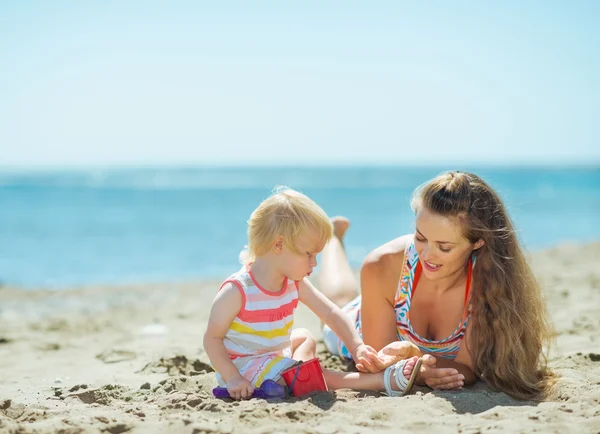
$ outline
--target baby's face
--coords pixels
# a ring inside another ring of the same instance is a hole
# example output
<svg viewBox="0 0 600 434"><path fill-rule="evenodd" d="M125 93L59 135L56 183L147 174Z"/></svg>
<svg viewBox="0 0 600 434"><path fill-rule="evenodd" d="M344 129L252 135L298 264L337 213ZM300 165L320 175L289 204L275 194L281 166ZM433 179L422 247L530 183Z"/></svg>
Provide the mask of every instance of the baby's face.
<svg viewBox="0 0 600 434"><path fill-rule="evenodd" d="M289 278L295 280L301 280L305 277L310 276L317 264L317 255L321 252L324 247L322 241L317 238L314 234L308 233L298 238L295 247L296 252L288 246L284 246L282 261L285 275Z"/></svg>

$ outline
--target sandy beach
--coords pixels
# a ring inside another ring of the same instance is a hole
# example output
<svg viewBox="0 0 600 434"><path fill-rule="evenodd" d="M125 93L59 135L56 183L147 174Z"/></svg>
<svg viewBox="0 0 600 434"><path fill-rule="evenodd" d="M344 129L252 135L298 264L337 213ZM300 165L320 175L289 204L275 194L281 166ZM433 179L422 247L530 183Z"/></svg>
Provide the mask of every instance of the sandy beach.
<svg viewBox="0 0 600 434"><path fill-rule="evenodd" d="M190 282L114 287L94 287L55 291L28 290L0 287L0 433L77 433L81 432L188 433L220 432L267 433L275 432L298 433L429 432L454 433L513 432L600 433L600 242L581 246L566 244L532 255L533 266L542 283L557 332L556 345L549 354L550 366L561 376L553 397L542 403L516 401L502 393L492 391L482 382L460 391L435 392L417 386L411 395L400 398L389 398L374 392L341 391L315 394L299 399L291 398L275 402L256 400L237 402L217 400L210 393L216 382L201 343L211 301L220 282ZM302 306L298 311L295 326L310 328L320 339L319 321ZM321 342L321 356L325 366L345 370L353 368L324 353Z"/></svg>

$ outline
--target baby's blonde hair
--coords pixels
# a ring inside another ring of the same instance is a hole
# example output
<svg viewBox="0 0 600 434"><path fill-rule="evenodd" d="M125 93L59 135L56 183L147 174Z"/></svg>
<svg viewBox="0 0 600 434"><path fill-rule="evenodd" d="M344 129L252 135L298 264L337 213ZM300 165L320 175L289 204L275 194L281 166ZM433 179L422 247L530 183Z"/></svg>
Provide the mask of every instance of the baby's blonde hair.
<svg viewBox="0 0 600 434"><path fill-rule="evenodd" d="M248 222L248 246L240 255L240 261L244 264L252 263L259 256L266 254L272 247L278 237L282 237L285 244L295 253L300 253L298 249L298 241L301 236L313 234L319 243L318 247L320 252L332 236L333 230L331 221L323 209L307 196L290 188L283 186L279 186L274 189L272 194L259 205L252 213Z"/></svg>

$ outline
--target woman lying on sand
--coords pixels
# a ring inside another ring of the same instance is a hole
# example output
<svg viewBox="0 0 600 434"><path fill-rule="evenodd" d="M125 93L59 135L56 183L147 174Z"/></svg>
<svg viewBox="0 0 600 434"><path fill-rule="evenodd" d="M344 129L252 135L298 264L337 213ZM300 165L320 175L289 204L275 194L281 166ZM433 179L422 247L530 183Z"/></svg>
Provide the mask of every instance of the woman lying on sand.
<svg viewBox="0 0 600 434"><path fill-rule="evenodd" d="M459 172L449 172L436 177L417 189L413 195L412 207L416 214L415 232L392 240L377 248L366 257L360 275L360 296L343 248L343 238L350 222L344 218L334 218L334 236L323 250L319 288L348 314L367 345L389 356L387 361L359 359L357 369L377 372L394 362L401 341L409 341L418 346L422 356L422 365L416 381L435 389L456 389L482 378L492 387L520 399L541 399L547 394L555 378L547 368L543 349L549 344L552 333L546 309L539 286L528 264L501 199L483 180L474 174ZM325 326L323 330L324 342L331 353L349 358L348 349L330 328Z"/></svg>

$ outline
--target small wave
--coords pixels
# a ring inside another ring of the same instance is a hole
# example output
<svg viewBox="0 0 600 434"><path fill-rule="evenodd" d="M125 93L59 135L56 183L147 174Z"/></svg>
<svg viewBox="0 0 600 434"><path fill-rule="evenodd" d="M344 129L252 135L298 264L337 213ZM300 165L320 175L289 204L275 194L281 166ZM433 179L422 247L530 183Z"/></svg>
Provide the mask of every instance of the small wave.
<svg viewBox="0 0 600 434"><path fill-rule="evenodd" d="M285 185L298 189L319 189L323 188L350 189L362 188L371 189L412 187L414 183L410 176L402 175L400 170L387 168L380 170L349 168L317 168L313 169L303 168L209 168L205 169L158 169L102 170L22 173L0 173L0 186L15 186L114 189L166 190L207 189L271 189L276 185Z"/></svg>

